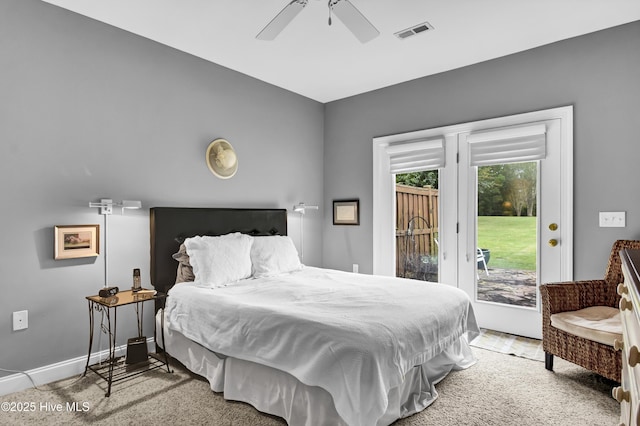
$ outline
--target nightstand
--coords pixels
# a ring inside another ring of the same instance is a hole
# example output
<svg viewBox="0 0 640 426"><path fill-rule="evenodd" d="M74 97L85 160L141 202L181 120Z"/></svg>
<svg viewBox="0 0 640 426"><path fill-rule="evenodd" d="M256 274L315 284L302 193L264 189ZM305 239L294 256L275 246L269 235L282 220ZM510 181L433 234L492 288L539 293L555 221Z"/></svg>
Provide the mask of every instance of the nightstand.
<svg viewBox="0 0 640 426"><path fill-rule="evenodd" d="M155 292L151 290L144 289L135 293L130 290L119 292L115 296L103 298L97 295L85 297L88 301L90 328L88 355L84 375L90 370L94 372L107 382L107 388L106 397L110 396L112 384L119 381L153 370L166 367L167 372L171 373L167 352L157 353L149 353L147 359L133 364L125 364L125 356L116 356L116 338L118 309L125 306L135 307L138 329L138 338L142 338L142 324L144 304L148 301L159 302L163 305L167 295L163 293ZM106 360L90 365L94 336L95 312L100 312L103 316L102 330L109 336L109 354ZM164 347L164 312L161 317L161 327L160 334ZM157 341L158 335L154 321L154 334Z"/></svg>

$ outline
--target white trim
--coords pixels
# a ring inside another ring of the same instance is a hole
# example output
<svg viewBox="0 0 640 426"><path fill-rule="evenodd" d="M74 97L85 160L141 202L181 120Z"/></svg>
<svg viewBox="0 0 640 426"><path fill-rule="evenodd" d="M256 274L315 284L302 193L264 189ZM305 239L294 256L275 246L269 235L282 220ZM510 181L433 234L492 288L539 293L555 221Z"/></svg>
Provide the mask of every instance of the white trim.
<svg viewBox="0 0 640 426"><path fill-rule="evenodd" d="M380 140L374 139L373 156L373 209L372 213L373 219L373 275L395 276L395 235L393 227L388 225L395 223L395 208L392 196L394 189L393 176L390 172L390 165L389 156L386 149L390 142L389 140ZM382 228L375 224L385 224Z"/></svg>
<svg viewBox="0 0 640 426"><path fill-rule="evenodd" d="M474 132L495 128L560 118L562 143L561 185L563 220L564 225L561 231L562 245L561 243L562 256L561 275L563 280L573 280L573 105L556 108L454 125L399 134L377 137L373 139L373 273L379 275L395 276L395 245L393 227L395 218L393 181L389 169L389 158L385 148L390 144L410 140L456 135L465 132Z"/></svg>
<svg viewBox="0 0 640 426"><path fill-rule="evenodd" d="M37 386L43 386L50 383L84 373L87 359L86 355L82 356L30 370L25 372L34 380ZM16 373L0 378L0 396L2 396L34 387L33 384L27 375L23 373ZM90 365L105 359L109 356L109 350L107 349L102 351L93 353L90 359ZM124 356L126 353L126 344L116 347L116 356ZM155 341L152 336L147 339L147 345L154 345ZM95 374L90 371L86 374Z"/></svg>
<svg viewBox="0 0 640 426"><path fill-rule="evenodd" d="M574 157L573 152L574 147L573 130L574 117L573 116L573 106L567 106L567 107L555 109L556 117L561 119L561 170L560 179L562 223L565 224L561 232L562 241L561 250L563 262L561 264L561 281L569 281L573 280L573 250L574 236L573 232L574 228L573 224L574 214L574 188L573 175L574 177L573 161Z"/></svg>

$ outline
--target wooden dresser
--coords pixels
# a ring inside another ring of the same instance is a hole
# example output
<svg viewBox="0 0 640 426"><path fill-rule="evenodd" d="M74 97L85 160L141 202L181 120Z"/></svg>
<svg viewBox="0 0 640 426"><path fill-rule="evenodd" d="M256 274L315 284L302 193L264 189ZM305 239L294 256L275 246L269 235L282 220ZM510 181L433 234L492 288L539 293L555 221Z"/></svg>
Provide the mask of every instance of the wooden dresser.
<svg viewBox="0 0 640 426"><path fill-rule="evenodd" d="M623 351L622 358L622 374L621 385L613 389L612 395L621 405L620 424L628 426L640 424L640 319L640 250L631 250L625 249L620 252L624 282L618 285L618 292L621 296L620 307L623 332L623 342L615 341L615 349Z"/></svg>

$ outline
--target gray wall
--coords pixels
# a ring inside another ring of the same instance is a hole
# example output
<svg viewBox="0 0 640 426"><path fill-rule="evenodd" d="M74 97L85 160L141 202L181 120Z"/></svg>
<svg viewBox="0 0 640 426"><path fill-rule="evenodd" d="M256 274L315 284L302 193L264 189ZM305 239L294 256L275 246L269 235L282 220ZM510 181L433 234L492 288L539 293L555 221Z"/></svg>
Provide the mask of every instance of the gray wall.
<svg viewBox="0 0 640 426"><path fill-rule="evenodd" d="M149 237L148 208L155 206L267 207L290 208L300 200L312 204L322 203L323 105L173 49L36 0L3 0L0 4L0 229L0 369L26 370L86 355L88 335L87 295L96 294L103 283L104 259L53 261L53 225L103 223L97 209L88 209L88 203L103 198L142 200L145 209L109 217L109 283L125 288L131 285L132 268L142 268L142 283L149 286ZM213 176L206 167L203 153L211 140L221 136L233 143L239 157L239 172L226 182ZM318 212L305 217L305 264L321 265L322 215ZM12 311L29 310L29 329L12 332ZM134 325L128 316L119 317L119 344L134 335ZM297 244L299 218L290 216L290 232ZM153 335L148 323L145 333Z"/></svg>
<svg viewBox="0 0 640 426"><path fill-rule="evenodd" d="M637 195L640 181L638 124L640 110L640 21L444 73L427 77L327 104L325 108L325 152L324 175L325 205L323 262L325 267L351 270L351 263L360 263L362 272L372 272L372 138L380 136L568 105L574 105L574 245L574 278L603 277L612 242L618 238L640 239L640 199ZM330 200L359 196L361 203L361 227L338 227L332 225ZM598 228L598 211L627 211L627 228Z"/></svg>

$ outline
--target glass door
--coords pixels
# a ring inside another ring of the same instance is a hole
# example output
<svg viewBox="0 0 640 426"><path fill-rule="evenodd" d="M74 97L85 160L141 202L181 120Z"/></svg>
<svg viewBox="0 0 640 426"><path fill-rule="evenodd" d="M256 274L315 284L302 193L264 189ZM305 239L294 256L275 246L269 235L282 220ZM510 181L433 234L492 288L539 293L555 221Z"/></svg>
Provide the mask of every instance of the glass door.
<svg viewBox="0 0 640 426"><path fill-rule="evenodd" d="M467 292L473 301L475 313L482 327L524 336L541 338L541 313L538 287L541 282L559 281L561 276L560 230L563 225L560 195L560 120L549 120L526 124L530 127L541 125L544 130L543 158L532 161L509 161L520 156L513 154L510 146L503 152L491 155L492 147L478 156L494 159L474 161L474 148L471 133L459 134L460 163L459 168L461 187L459 201L459 211L462 217L459 238L459 287ZM529 147L521 152L527 155ZM520 138L516 135L511 141Z"/></svg>
<svg viewBox="0 0 640 426"><path fill-rule="evenodd" d="M396 276L434 282L438 282L440 278L439 271L439 170L431 170L397 174L395 175L396 237Z"/></svg>
<svg viewBox="0 0 640 426"><path fill-rule="evenodd" d="M537 214L539 161L512 163L477 167L477 204L476 235L477 245L476 300L484 302L490 302L521 307L537 308Z"/></svg>

